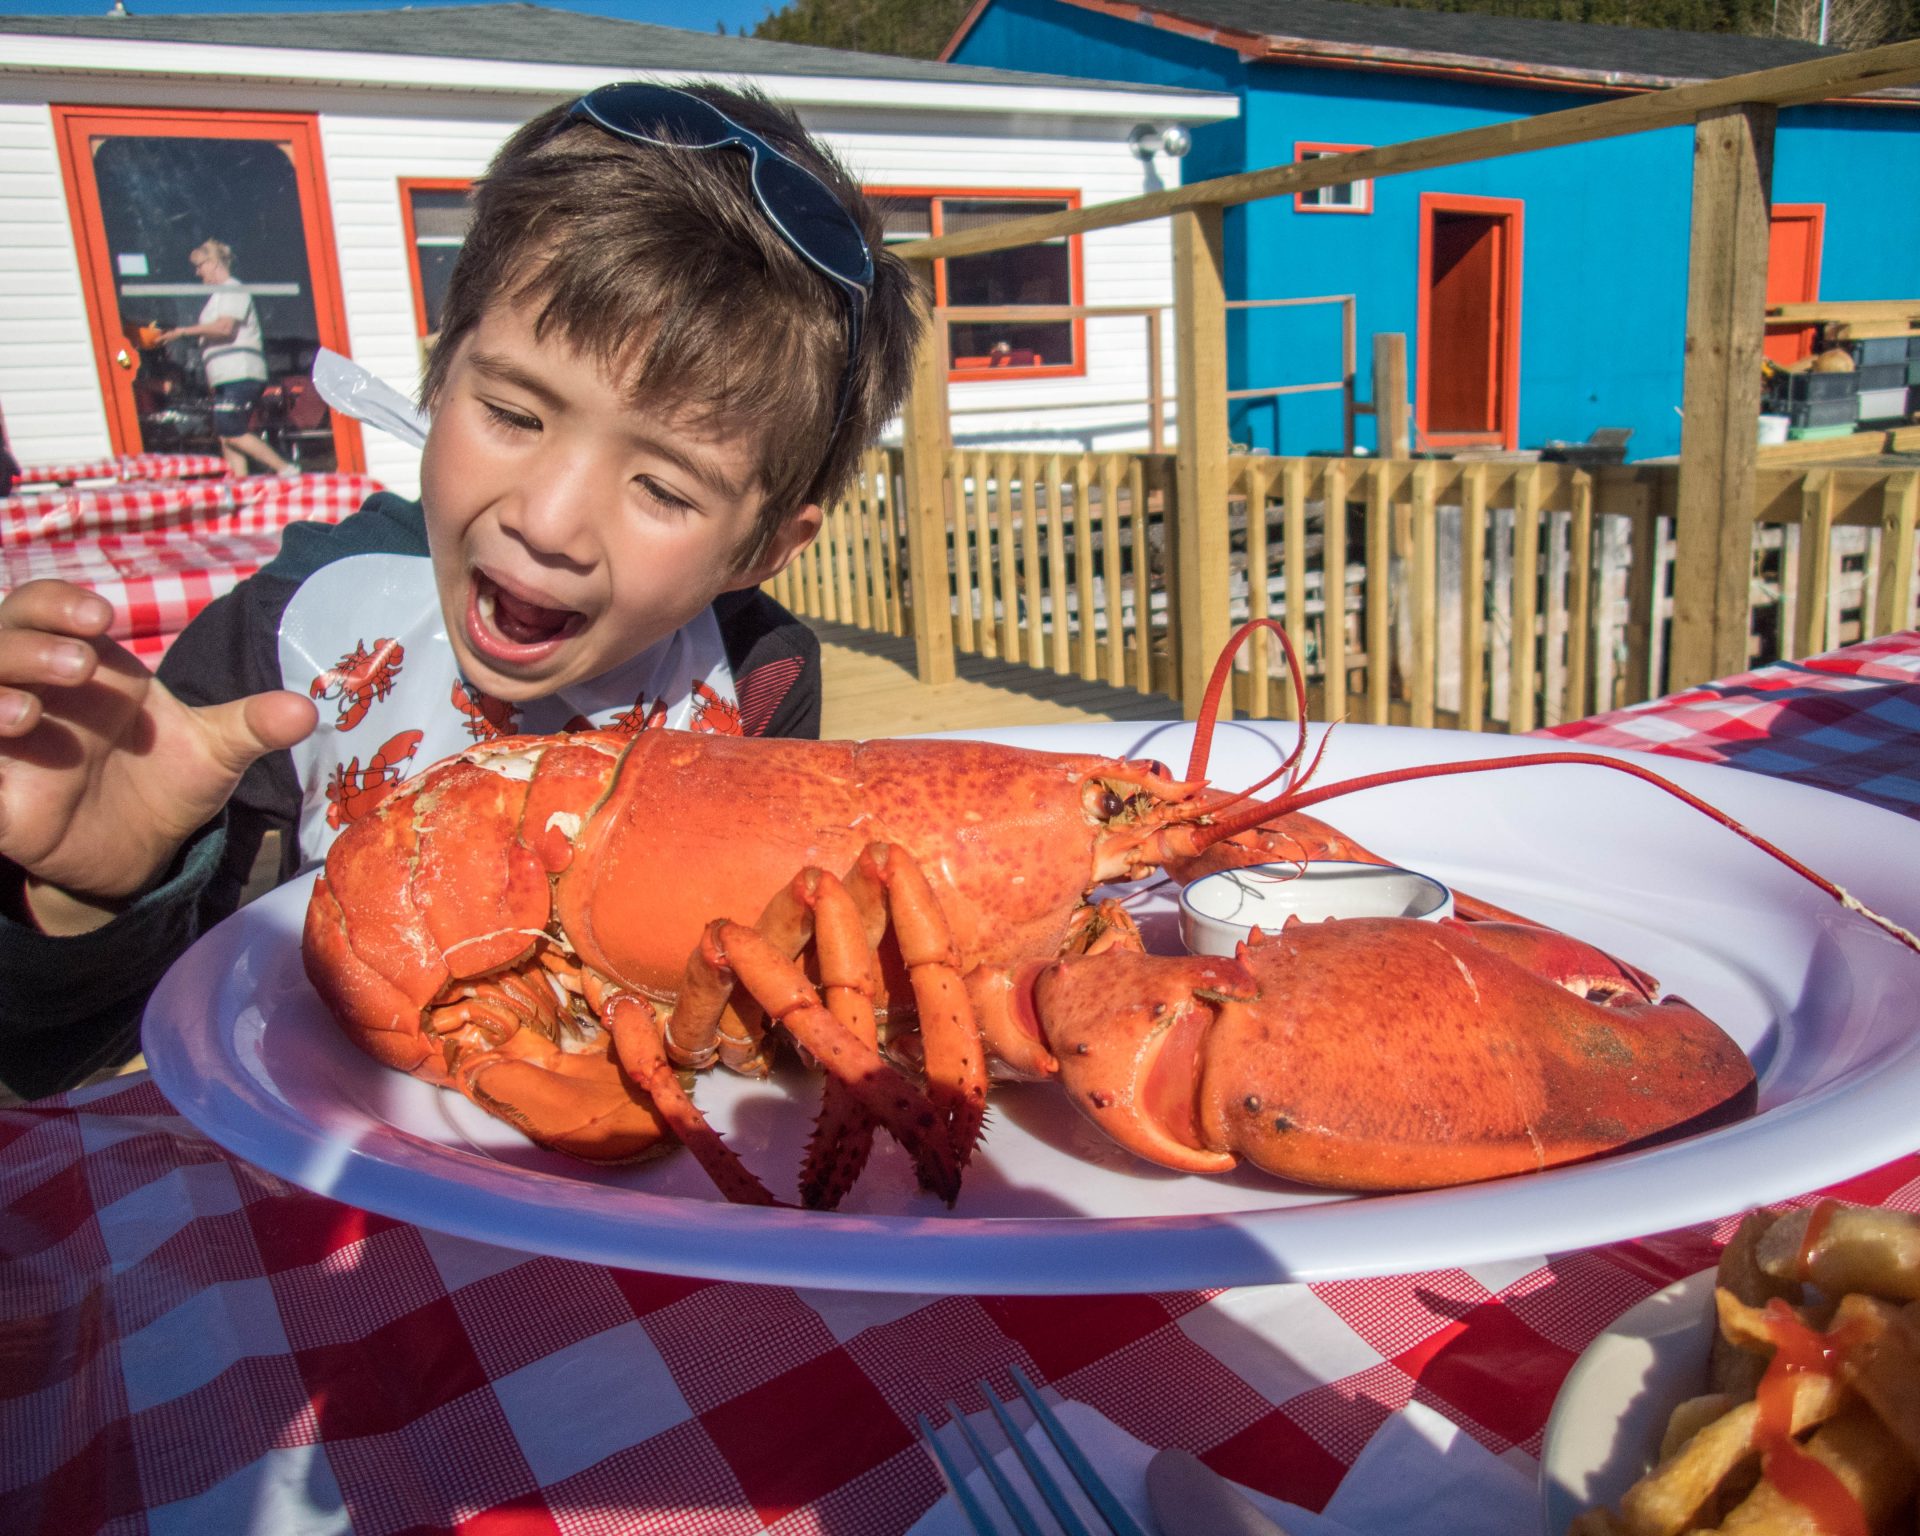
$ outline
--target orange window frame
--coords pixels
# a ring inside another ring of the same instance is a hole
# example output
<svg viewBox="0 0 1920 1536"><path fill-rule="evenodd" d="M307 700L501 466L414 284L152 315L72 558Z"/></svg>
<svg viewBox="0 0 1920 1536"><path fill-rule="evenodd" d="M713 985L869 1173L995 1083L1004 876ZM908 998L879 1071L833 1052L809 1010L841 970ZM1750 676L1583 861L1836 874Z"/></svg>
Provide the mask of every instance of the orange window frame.
<svg viewBox="0 0 1920 1536"><path fill-rule="evenodd" d="M930 202L930 234L935 238L945 232L941 199L1022 200L1065 202L1070 210L1081 207L1081 193L1075 189L993 188L876 185L863 188L869 197L929 198ZM1068 322L1072 328L1073 359L1072 363L999 368L949 368L948 381L957 383L1062 377L1084 377L1088 371L1086 355L1086 325L1083 317ZM1070 303L1076 307L1084 303L1083 246L1080 235L1068 235ZM942 257L934 262L935 306L943 309L947 303L947 261Z"/></svg>
<svg viewBox="0 0 1920 1536"><path fill-rule="evenodd" d="M115 355L123 345L116 332L118 311L110 253L87 143L94 134L284 140L289 144L303 216L305 242L319 344L351 356L336 254L337 246L316 115L211 109L131 108L53 104L50 109L110 438L116 454L137 451L142 441L129 386L116 370ZM343 472L365 472L365 449L358 422L333 411L332 424L338 469Z"/></svg>
<svg viewBox="0 0 1920 1536"><path fill-rule="evenodd" d="M403 225L406 257L412 293L417 337L423 341L429 331L423 283L419 266L419 250L413 210L412 193L419 191L447 191L470 192L474 178L443 178L401 177L397 182Z"/></svg>
<svg viewBox="0 0 1920 1536"><path fill-rule="evenodd" d="M1518 447L1520 328L1524 238L1524 200L1423 192L1420 199L1417 269L1417 353L1414 382L1416 447L1494 446L1512 450ZM1430 352L1430 271L1435 213L1475 213L1505 217L1508 225L1503 274L1502 332L1508 342L1502 361L1502 408L1500 427L1494 432L1431 432L1428 427L1429 409L1427 381Z"/></svg>
<svg viewBox="0 0 1920 1536"><path fill-rule="evenodd" d="M1346 206L1313 203L1305 200L1311 194L1296 192L1293 198L1295 212L1312 214L1369 215L1373 212L1373 182L1371 178L1360 178L1361 197L1354 203ZM1358 152L1376 147L1369 145L1300 141L1295 144L1295 164L1305 163L1310 156Z"/></svg>

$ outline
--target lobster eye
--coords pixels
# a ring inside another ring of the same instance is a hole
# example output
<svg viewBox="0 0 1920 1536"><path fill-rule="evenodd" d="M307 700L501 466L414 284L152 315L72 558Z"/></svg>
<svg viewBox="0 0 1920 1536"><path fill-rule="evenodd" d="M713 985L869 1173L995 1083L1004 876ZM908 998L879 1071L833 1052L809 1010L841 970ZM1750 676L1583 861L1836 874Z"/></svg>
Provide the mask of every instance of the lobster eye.
<svg viewBox="0 0 1920 1536"><path fill-rule="evenodd" d="M1111 789L1103 791L1099 804L1100 813L1103 819L1111 821L1121 815L1126 808L1127 800Z"/></svg>

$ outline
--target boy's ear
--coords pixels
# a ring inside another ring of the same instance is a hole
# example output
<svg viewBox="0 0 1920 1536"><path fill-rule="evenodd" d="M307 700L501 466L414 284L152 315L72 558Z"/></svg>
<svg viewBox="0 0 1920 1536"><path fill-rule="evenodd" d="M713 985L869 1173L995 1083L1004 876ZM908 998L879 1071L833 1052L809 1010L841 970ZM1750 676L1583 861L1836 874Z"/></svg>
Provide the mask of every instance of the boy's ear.
<svg viewBox="0 0 1920 1536"><path fill-rule="evenodd" d="M729 590L745 590L759 585L775 576L815 539L823 523L822 509L818 505L810 504L799 509L783 523L762 558L733 581Z"/></svg>

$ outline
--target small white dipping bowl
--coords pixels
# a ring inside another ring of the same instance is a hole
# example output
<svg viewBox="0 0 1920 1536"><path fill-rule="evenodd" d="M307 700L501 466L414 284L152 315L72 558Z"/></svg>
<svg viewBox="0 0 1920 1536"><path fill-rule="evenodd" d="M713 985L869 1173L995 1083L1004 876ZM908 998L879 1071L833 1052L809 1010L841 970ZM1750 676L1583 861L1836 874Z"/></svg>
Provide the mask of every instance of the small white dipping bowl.
<svg viewBox="0 0 1920 1536"><path fill-rule="evenodd" d="M1278 933L1292 915L1312 923L1330 918L1401 916L1434 921L1454 914L1451 889L1431 877L1397 866L1318 860L1303 867L1291 864L1258 865L1218 872L1195 881L1180 893L1181 931L1186 947L1192 953L1231 956L1256 926L1266 933Z"/></svg>

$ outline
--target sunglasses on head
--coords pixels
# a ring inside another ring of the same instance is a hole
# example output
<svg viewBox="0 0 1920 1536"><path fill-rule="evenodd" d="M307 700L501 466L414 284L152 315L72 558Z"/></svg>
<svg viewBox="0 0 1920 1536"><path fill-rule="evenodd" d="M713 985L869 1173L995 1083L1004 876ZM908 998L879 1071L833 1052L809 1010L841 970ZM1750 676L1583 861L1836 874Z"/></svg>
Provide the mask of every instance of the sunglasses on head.
<svg viewBox="0 0 1920 1536"><path fill-rule="evenodd" d="M671 87L635 82L602 86L576 101L569 112L629 141L695 150L737 147L749 155L751 188L760 210L788 246L842 291L848 311L848 346L829 445L838 432L848 409L866 304L875 275L870 248L850 213L824 182L779 149L700 98Z"/></svg>

